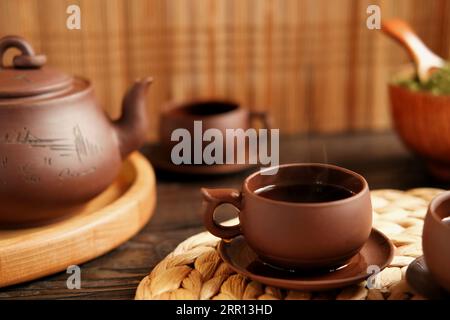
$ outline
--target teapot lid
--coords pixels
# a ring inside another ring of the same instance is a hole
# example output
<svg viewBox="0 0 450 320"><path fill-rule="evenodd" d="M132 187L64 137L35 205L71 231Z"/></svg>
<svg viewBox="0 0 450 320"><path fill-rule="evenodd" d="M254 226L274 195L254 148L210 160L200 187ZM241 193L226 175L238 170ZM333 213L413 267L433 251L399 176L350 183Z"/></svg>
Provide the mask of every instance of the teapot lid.
<svg viewBox="0 0 450 320"><path fill-rule="evenodd" d="M27 41L20 37L16 36L6 36L0 40L0 98L14 98L25 97L54 92L69 87L73 80L72 76L51 68L45 67L46 59L46 55L36 55L32 47ZM21 53L13 58L12 66L5 67L3 62L4 54L9 48L17 48Z"/></svg>

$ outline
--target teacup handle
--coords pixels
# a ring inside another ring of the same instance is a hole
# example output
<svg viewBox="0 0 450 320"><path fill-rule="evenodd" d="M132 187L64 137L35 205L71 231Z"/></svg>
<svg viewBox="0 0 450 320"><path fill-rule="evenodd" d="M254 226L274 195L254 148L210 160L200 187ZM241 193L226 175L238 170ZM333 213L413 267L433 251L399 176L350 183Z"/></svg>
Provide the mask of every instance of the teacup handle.
<svg viewBox="0 0 450 320"><path fill-rule="evenodd" d="M204 224L208 231L212 234L223 239L231 239L241 234L240 224L232 226L223 226L215 222L214 218L214 214L217 207L223 204L230 204L240 210L241 204L241 194L238 190L232 189L210 189L202 188L201 191L203 195L204 201L203 218Z"/></svg>
<svg viewBox="0 0 450 320"><path fill-rule="evenodd" d="M251 123L254 119L259 119L261 122L264 129L271 129L272 127L271 123L270 118L267 112L263 111L250 111L249 114L249 118Z"/></svg>

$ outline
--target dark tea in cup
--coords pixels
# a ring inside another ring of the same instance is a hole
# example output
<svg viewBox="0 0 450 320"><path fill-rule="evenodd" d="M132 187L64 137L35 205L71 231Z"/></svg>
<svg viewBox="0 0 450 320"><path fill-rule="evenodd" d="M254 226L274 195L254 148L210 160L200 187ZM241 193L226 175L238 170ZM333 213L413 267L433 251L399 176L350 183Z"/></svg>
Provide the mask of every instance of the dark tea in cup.
<svg viewBox="0 0 450 320"><path fill-rule="evenodd" d="M320 183L314 183L310 184L298 184L276 185L271 185L263 187L255 191L256 194L266 198L278 201L305 203L313 203L333 201L344 199L353 196L354 192L341 186L332 184Z"/></svg>

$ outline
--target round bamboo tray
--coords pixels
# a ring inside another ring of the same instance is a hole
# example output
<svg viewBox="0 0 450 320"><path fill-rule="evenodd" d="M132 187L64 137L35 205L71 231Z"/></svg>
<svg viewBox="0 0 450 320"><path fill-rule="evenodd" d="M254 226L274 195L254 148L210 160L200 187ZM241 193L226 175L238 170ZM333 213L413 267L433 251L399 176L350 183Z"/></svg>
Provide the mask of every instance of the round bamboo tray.
<svg viewBox="0 0 450 320"><path fill-rule="evenodd" d="M216 249L220 240L207 232L194 235L178 245L175 250L156 266L150 274L142 280L137 289L135 299L279 299L299 299L303 300L316 299L398 300L425 299L413 292L405 280L405 275L407 267L414 259L422 255L421 238L423 223L429 201L443 190L428 188L421 188L405 191L387 189L372 191L373 219L373 226L388 236L396 247L395 256L390 265L378 274L377 279L378 288L368 289L365 282L337 290L316 293L285 290L265 285L248 279L236 273L222 261ZM229 221L230 225L237 221Z"/></svg>
<svg viewBox="0 0 450 320"><path fill-rule="evenodd" d="M84 210L76 215L59 222L40 227L14 230L0 230L0 287L11 285L31 280L65 270L69 265L77 265L97 257L117 247L138 232L151 218L156 202L155 176L152 167L143 156L136 151L124 162L121 172L115 182L106 190L87 205Z"/></svg>

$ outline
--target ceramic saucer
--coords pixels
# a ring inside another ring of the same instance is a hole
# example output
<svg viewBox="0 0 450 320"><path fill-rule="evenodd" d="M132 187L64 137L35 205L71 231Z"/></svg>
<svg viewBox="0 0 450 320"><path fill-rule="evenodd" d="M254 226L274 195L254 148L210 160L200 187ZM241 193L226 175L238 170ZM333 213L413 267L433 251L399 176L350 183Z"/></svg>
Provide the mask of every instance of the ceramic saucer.
<svg viewBox="0 0 450 320"><path fill-rule="evenodd" d="M191 175L222 175L236 173L244 171L256 167L256 164L233 164L229 165L225 164L221 165L177 165L173 164L162 149L159 144L153 144L145 147L143 152L150 160L153 166L157 169L173 173Z"/></svg>
<svg viewBox="0 0 450 320"><path fill-rule="evenodd" d="M363 281L371 275L366 272L369 265L376 265L383 269L391 263L394 253L394 247L388 238L376 229L372 229L371 235L359 253L350 260L347 265L333 271L316 273L318 272L293 271L280 269L271 266L261 261L256 254L247 244L243 236L239 236L233 239L229 242L221 241L219 245L219 252L223 260L235 271L253 280L269 285L287 289L309 291L320 291L334 289L343 287Z"/></svg>
<svg viewBox="0 0 450 320"><path fill-rule="evenodd" d="M426 264L423 256L422 256L415 259L408 267L406 274L406 279L408 283L416 292L425 297L431 299L450 299L450 293L448 293L437 284L430 273Z"/></svg>

